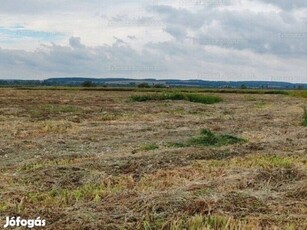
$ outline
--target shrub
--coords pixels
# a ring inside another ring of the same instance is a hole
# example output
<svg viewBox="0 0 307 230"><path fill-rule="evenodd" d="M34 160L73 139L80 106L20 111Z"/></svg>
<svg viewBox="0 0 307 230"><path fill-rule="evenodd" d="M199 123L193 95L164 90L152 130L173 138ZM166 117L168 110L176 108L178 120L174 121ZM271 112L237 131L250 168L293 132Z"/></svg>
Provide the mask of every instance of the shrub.
<svg viewBox="0 0 307 230"><path fill-rule="evenodd" d="M138 85L138 88L151 88L151 86L147 83L142 83Z"/></svg>
<svg viewBox="0 0 307 230"><path fill-rule="evenodd" d="M92 81L86 80L88 81L84 81L81 85L83 87L94 87L95 85Z"/></svg>
<svg viewBox="0 0 307 230"><path fill-rule="evenodd" d="M153 85L153 88L166 88L166 85L160 84L157 84Z"/></svg>

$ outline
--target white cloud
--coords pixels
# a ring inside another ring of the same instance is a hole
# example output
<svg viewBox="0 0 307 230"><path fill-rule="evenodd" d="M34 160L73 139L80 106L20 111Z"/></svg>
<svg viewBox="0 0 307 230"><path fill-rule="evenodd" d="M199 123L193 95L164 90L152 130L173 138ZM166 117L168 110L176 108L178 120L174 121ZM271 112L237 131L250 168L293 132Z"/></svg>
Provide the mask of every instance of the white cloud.
<svg viewBox="0 0 307 230"><path fill-rule="evenodd" d="M163 0L155 1L135 0L131 1L116 0L111 2L95 0L84 1L78 0L48 0L44 1L34 0L2 0L0 10L1 15L0 22L0 78L42 78L58 76L132 77L141 78L146 77L169 78L188 78L228 80L276 80L306 82L307 36L307 6L304 0L287 1L263 0L198 0L192 1L179 0L173 1Z"/></svg>

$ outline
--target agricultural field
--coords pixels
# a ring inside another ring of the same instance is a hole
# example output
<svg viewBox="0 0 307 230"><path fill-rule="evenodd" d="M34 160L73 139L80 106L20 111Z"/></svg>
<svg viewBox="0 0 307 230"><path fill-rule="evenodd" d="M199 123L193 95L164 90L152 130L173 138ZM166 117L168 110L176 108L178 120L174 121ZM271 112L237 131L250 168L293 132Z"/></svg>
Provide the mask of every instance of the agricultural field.
<svg viewBox="0 0 307 230"><path fill-rule="evenodd" d="M234 92L212 91L208 92L164 89L160 92L125 90L86 90L6 89L2 88L0 95L0 227L5 224L5 216L20 216L26 219L37 217L46 219L45 229L141 229L148 230L161 229L166 230L187 229L191 230L204 229L281 229L290 230L307 228L307 109L306 91L296 91L284 93L245 91L238 90Z"/></svg>

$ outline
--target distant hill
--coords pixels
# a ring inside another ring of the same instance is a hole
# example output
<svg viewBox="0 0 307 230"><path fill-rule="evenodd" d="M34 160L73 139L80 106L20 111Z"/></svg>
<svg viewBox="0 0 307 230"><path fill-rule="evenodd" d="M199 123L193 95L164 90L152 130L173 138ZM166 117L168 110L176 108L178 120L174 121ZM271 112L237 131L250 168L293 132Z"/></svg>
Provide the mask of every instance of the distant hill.
<svg viewBox="0 0 307 230"><path fill-rule="evenodd" d="M85 81L90 82L94 85L99 86L126 87L132 87L137 86L141 84L150 87L154 86L167 87L192 87L215 88L257 88L286 89L292 89L303 88L307 89L307 84L298 84L285 82L263 81L217 81L195 80L175 80L177 79L169 80L145 79L114 78L91 78L81 77L69 78L64 77L60 78L51 78L44 80L40 81L30 80L0 80L0 86L81 86Z"/></svg>

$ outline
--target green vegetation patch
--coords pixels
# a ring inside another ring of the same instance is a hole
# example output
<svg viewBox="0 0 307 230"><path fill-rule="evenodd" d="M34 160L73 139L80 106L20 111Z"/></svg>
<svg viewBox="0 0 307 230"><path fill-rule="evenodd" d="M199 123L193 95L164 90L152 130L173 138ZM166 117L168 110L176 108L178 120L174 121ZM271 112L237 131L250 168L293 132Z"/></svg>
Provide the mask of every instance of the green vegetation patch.
<svg viewBox="0 0 307 230"><path fill-rule="evenodd" d="M290 91L290 95L296 97L307 98L307 90L294 90L296 91L292 90L294 91Z"/></svg>
<svg viewBox="0 0 307 230"><path fill-rule="evenodd" d="M208 129L203 129L200 134L201 135L192 138L185 143L176 143L170 144L170 146L177 147L201 146L216 146L216 147L246 142L247 141L243 139L232 135L226 134L216 134L211 131Z"/></svg>
<svg viewBox="0 0 307 230"><path fill-rule="evenodd" d="M143 146L142 146L141 150L147 151L151 151L154 150L159 149L159 146L155 144L147 144Z"/></svg>
<svg viewBox="0 0 307 230"><path fill-rule="evenodd" d="M130 97L131 100L137 102L154 101L173 100L183 100L197 103L208 104L212 104L217 103L222 101L222 98L218 97L219 96L205 95L199 94L181 93L166 93L162 94L142 95L134 95Z"/></svg>
<svg viewBox="0 0 307 230"><path fill-rule="evenodd" d="M208 92L217 93L241 94L260 94L260 95L264 94L268 94L285 95L289 95L289 92L285 90L272 90L254 89L209 89Z"/></svg>

